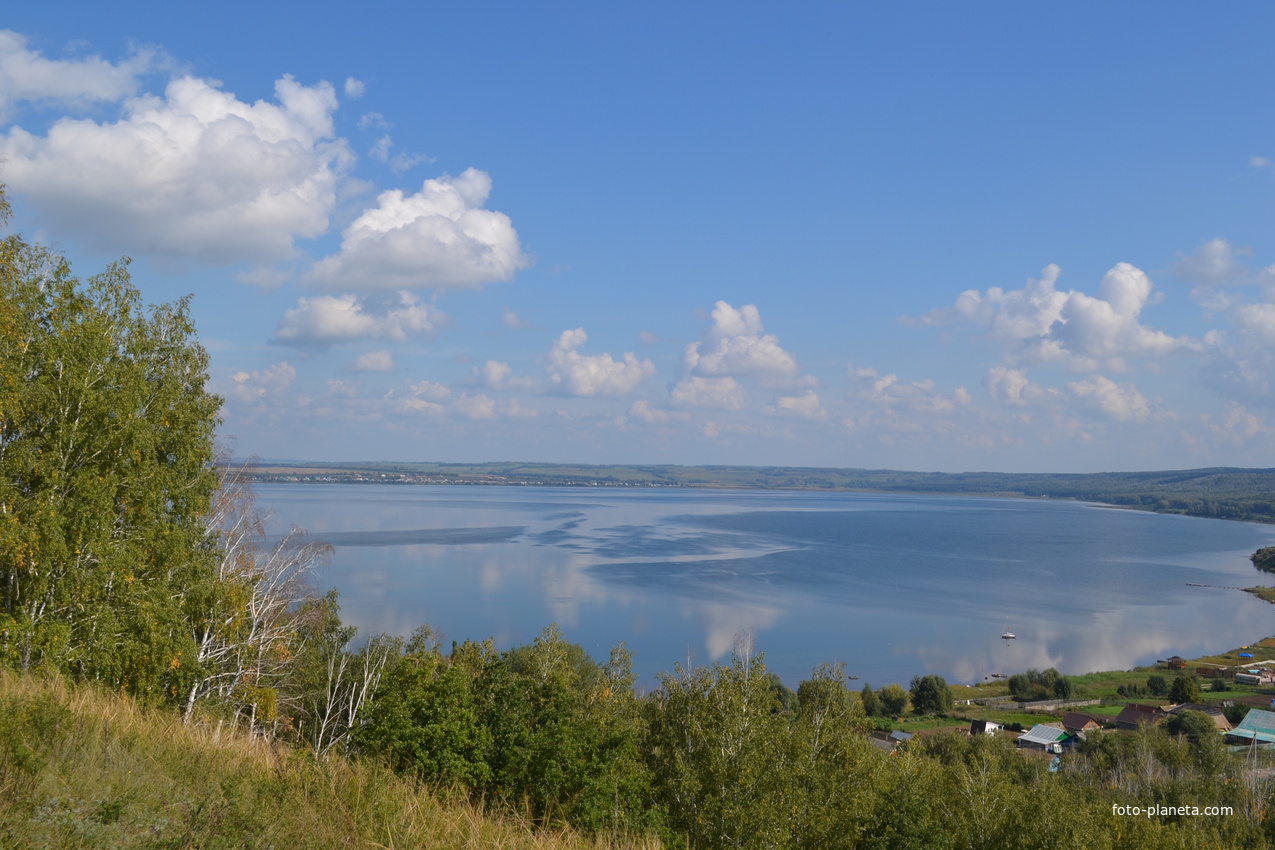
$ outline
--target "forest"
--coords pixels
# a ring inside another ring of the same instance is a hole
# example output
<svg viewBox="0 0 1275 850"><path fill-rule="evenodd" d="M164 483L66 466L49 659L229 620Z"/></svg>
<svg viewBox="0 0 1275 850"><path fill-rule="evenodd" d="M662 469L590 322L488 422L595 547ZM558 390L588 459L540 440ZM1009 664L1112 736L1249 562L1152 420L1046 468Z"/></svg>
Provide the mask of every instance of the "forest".
<svg viewBox="0 0 1275 850"><path fill-rule="evenodd" d="M268 482L310 482L556 486L669 487L921 493L1067 499L1105 503L1131 509L1256 522L1275 522L1275 469L1214 468L1144 472L1064 473L936 472L800 467L566 465L535 463L305 463L296 461L262 464L252 472L253 480Z"/></svg>
<svg viewBox="0 0 1275 850"><path fill-rule="evenodd" d="M0 251L0 667L0 843L9 846L264 847L262 812L286 819L280 801L326 793L313 773L275 768L273 783L218 779L196 801L141 788L121 773L99 799L77 799L46 773L93 725L65 699L38 694L30 682L60 682L58 693L114 695L183 727L239 730L283 763L368 770L369 799L400 780L415 794L607 844L659 844L669 847L1230 847L1275 845L1275 820L1265 816L1275 793L1268 776L1194 724L1094 736L1051 771L1050 760L1026 756L1002 738L948 734L919 737L889 754L873 745L867 734L894 714L942 714L952 709L951 690L938 675L855 692L841 667L819 666L793 690L767 671L764 656L744 637L728 662L670 669L651 693L638 693L624 646L596 660L551 624L530 644L502 650L486 639L442 644L425 624L409 636L359 636L341 620L338 596L315 589L312 576L330 550L300 529L269 543L252 492L252 469L227 462L215 443L221 401L208 390L208 356L198 342L186 300L147 308L130 279L126 259L83 281L56 252L8 234ZM167 746L138 732L119 740L100 729L107 763L126 764L126 753ZM1025 695L1069 689L1055 676L1028 675L1019 683ZM314 833L301 846L340 846L348 833ZM1227 807L1228 815L1191 817L1180 806ZM385 820L390 802L361 807L361 818ZM1128 805L1167 807L1150 818L1120 813Z"/></svg>

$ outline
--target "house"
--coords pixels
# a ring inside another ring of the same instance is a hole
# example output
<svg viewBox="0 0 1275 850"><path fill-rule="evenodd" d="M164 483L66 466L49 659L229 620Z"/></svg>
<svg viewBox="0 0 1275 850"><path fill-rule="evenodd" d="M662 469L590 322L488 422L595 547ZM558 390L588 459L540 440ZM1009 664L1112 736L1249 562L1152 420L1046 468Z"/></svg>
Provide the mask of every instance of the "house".
<svg viewBox="0 0 1275 850"><path fill-rule="evenodd" d="M1169 658L1165 662L1170 670L1185 670L1188 664L1188 660L1180 656L1174 655Z"/></svg>
<svg viewBox="0 0 1275 850"><path fill-rule="evenodd" d="M1185 703L1169 709L1168 714L1177 714L1188 710L1200 712L1209 716L1213 721L1219 732L1228 732L1232 730L1232 725L1226 717L1222 709L1215 705Z"/></svg>
<svg viewBox="0 0 1275 850"><path fill-rule="evenodd" d="M994 736L1005 728L1003 725L993 721L983 720L972 720L970 725L969 734L972 736L983 735Z"/></svg>
<svg viewBox="0 0 1275 850"><path fill-rule="evenodd" d="M1116 717L1116 724L1118 729L1135 729L1148 724L1153 725L1162 721L1166 714L1159 707L1132 703L1127 705Z"/></svg>
<svg viewBox="0 0 1275 850"><path fill-rule="evenodd" d="M1084 713L1068 711L1064 715L1062 722L1063 727L1068 733L1081 740L1085 739L1088 733L1095 731L1099 731L1103 728L1102 723L1098 718Z"/></svg>
<svg viewBox="0 0 1275 850"><path fill-rule="evenodd" d="M1275 712L1255 708L1250 710L1240 723L1225 735L1227 743L1233 744L1264 745L1268 747L1275 745Z"/></svg>
<svg viewBox="0 0 1275 850"><path fill-rule="evenodd" d="M873 730L868 737L869 743L878 748L893 754L898 747L913 738L912 734L898 730L888 732Z"/></svg>
<svg viewBox="0 0 1275 850"><path fill-rule="evenodd" d="M1035 750L1040 750L1057 754L1062 752L1064 747L1070 745L1073 739L1071 735L1062 727L1048 724L1037 724L1030 731L1025 733L1018 738L1017 744L1019 748Z"/></svg>

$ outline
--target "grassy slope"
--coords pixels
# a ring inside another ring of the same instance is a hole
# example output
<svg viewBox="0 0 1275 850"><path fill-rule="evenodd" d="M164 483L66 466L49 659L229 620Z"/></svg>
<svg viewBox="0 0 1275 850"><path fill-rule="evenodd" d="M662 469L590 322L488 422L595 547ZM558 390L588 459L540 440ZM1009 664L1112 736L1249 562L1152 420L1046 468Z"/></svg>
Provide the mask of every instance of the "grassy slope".
<svg viewBox="0 0 1275 850"><path fill-rule="evenodd" d="M0 671L0 847L167 848L468 848L586 848L604 845L566 832L535 831L517 818L492 816L466 802L446 802L377 766L337 759L321 764L303 754L252 741L236 730L211 724L185 725L169 712L141 709L125 698ZM653 840L618 846L658 846Z"/></svg>

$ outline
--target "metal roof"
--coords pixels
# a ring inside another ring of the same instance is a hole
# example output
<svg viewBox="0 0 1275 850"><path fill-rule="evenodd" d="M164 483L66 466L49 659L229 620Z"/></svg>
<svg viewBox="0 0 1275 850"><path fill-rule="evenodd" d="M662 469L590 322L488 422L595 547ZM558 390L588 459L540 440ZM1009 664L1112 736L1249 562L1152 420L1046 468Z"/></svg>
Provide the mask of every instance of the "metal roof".
<svg viewBox="0 0 1275 850"><path fill-rule="evenodd" d="M1042 744L1052 744L1070 735L1066 730L1058 727L1045 724L1038 724L1020 737L1019 741Z"/></svg>
<svg viewBox="0 0 1275 850"><path fill-rule="evenodd" d="M1233 737L1269 743L1275 743L1275 712L1254 708L1249 711L1243 719L1228 735Z"/></svg>

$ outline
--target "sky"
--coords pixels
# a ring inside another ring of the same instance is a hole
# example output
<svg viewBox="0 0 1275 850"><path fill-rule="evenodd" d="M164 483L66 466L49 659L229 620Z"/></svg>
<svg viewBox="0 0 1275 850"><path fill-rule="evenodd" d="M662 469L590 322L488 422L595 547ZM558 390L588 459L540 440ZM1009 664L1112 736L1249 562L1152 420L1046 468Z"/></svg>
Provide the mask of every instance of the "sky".
<svg viewBox="0 0 1275 850"><path fill-rule="evenodd" d="M16 212L12 228L65 254L82 277L125 255L144 298L154 304L190 295L200 341L211 355L210 387L225 398L220 434L241 454L274 459L792 465L959 471L1076 471L1275 466L1275 71L1268 54L1275 7L1268 3L806 3L488 3L241 4L21 4L0 18L0 173Z"/></svg>

